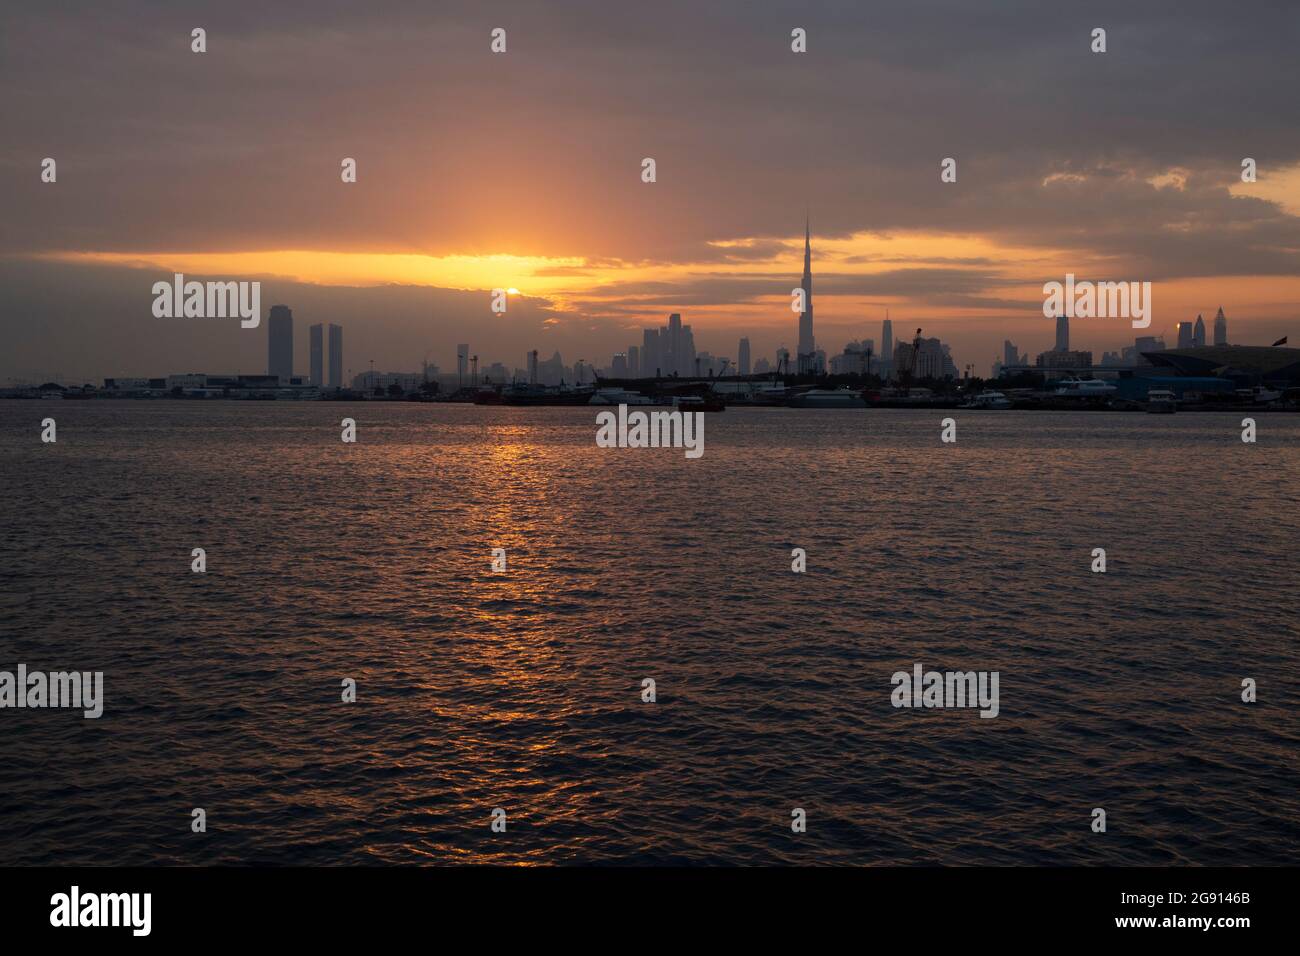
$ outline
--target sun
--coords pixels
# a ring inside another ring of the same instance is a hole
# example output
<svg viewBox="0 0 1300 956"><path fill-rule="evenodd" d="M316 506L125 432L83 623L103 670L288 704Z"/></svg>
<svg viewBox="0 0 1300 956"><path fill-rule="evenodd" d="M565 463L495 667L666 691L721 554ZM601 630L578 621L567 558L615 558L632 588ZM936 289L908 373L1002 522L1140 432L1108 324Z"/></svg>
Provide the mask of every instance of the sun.
<svg viewBox="0 0 1300 956"><path fill-rule="evenodd" d="M519 295L520 293L518 289L513 287L507 288L507 294L512 295Z"/></svg>

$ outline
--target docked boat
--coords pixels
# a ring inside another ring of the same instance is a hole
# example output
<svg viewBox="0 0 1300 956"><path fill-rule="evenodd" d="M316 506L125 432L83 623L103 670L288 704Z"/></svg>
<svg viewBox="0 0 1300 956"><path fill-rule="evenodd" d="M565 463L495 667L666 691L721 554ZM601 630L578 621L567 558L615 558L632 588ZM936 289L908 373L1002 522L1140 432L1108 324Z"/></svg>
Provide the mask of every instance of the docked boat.
<svg viewBox="0 0 1300 956"><path fill-rule="evenodd" d="M1094 379L1067 379L1060 382L1055 392L1057 396L1090 398L1091 397L1108 397L1117 392L1116 387L1100 380Z"/></svg>
<svg viewBox="0 0 1300 956"><path fill-rule="evenodd" d="M504 404L514 406L560 406L589 404L593 391L590 386L576 387L555 387L535 385L511 385L502 390L501 397Z"/></svg>
<svg viewBox="0 0 1300 956"><path fill-rule="evenodd" d="M726 410L724 402L716 396L710 395L706 396L700 395L680 395L672 397L672 404L674 408L684 411L719 412Z"/></svg>
<svg viewBox="0 0 1300 956"><path fill-rule="evenodd" d="M601 387L596 390L589 400L588 404L595 405L650 405L661 404L653 399L638 392L630 391L620 387Z"/></svg>
<svg viewBox="0 0 1300 956"><path fill-rule="evenodd" d="M1267 404L1279 400L1284 396L1282 392L1262 386L1255 386L1251 388L1237 389L1235 393L1239 399L1256 404Z"/></svg>
<svg viewBox="0 0 1300 956"><path fill-rule="evenodd" d="M864 408L867 404L858 392L848 389L813 389L795 394L789 398L787 404L792 407L801 408Z"/></svg>
<svg viewBox="0 0 1300 956"><path fill-rule="evenodd" d="M776 406L785 406L788 390L784 384L768 382L744 382L736 383L726 382L715 385L714 392L729 405Z"/></svg>
<svg viewBox="0 0 1300 956"><path fill-rule="evenodd" d="M1176 395L1172 390L1152 388L1148 390L1146 409L1147 413L1173 413L1177 411L1177 400Z"/></svg>
<svg viewBox="0 0 1300 956"><path fill-rule="evenodd" d="M986 390L972 397L970 401L960 407L971 409L1009 409L1013 407L1011 402L1002 392L991 390Z"/></svg>

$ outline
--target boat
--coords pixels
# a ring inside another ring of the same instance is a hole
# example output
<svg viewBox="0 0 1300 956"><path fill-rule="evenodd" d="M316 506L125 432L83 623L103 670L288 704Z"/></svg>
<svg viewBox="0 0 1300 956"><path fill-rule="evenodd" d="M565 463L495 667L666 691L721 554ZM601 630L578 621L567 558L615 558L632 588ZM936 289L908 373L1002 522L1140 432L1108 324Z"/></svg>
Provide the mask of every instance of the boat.
<svg viewBox="0 0 1300 956"><path fill-rule="evenodd" d="M814 389L794 394L787 402L789 406L797 408L864 408L866 403L862 396L857 392L847 388L841 389Z"/></svg>
<svg viewBox="0 0 1300 956"><path fill-rule="evenodd" d="M714 392L728 404L776 407L785 405L787 390L783 383L751 382L731 383L718 383Z"/></svg>
<svg viewBox="0 0 1300 956"><path fill-rule="evenodd" d="M1177 411L1177 399L1175 393L1169 389L1152 388L1148 390L1146 408L1147 413L1173 413Z"/></svg>
<svg viewBox="0 0 1300 956"><path fill-rule="evenodd" d="M585 405L589 404L594 391L589 387L567 388L563 386L557 387L534 385L519 385L506 387L501 393L504 404L514 406L552 406Z"/></svg>
<svg viewBox="0 0 1300 956"><path fill-rule="evenodd" d="M1239 399L1256 404L1267 404L1283 398L1283 393L1263 386L1255 386L1251 388L1236 389L1236 394Z"/></svg>
<svg viewBox="0 0 1300 956"><path fill-rule="evenodd" d="M712 395L707 396L697 395L680 395L673 397L672 402L673 407L682 411L720 412L725 410L725 404L719 397Z"/></svg>
<svg viewBox="0 0 1300 956"><path fill-rule="evenodd" d="M620 387L600 387L589 398L588 404L595 405L650 405L661 404L638 392L630 391Z"/></svg>
<svg viewBox="0 0 1300 956"><path fill-rule="evenodd" d="M1067 379L1060 382L1055 392L1056 396L1079 397L1107 397L1114 394L1117 390L1115 386L1096 379Z"/></svg>
<svg viewBox="0 0 1300 956"><path fill-rule="evenodd" d="M966 404L960 407L971 409L1008 409L1013 407L1011 402L1002 392L991 390L986 390L972 397Z"/></svg>

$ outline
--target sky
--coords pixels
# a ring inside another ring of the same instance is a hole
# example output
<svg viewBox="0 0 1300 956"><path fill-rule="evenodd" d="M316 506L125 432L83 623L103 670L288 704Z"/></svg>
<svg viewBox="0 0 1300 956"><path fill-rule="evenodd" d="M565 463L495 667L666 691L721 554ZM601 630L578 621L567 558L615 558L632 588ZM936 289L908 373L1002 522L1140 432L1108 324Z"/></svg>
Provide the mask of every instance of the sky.
<svg viewBox="0 0 1300 956"><path fill-rule="evenodd" d="M1155 334L1224 307L1231 341L1257 345L1300 332L1300 129L1295 122L1300 6L1290 3L813 2L328 2L124 2L5 5L0 25L0 380L265 371L266 333L231 320L154 318L152 284L181 271L190 279L261 280L263 312L281 302L295 311L297 371L307 371L307 324L343 324L346 368L415 371L425 359L454 370L456 343L468 342L481 361L522 368L529 348L602 365L676 311L694 328L697 348L734 358L741 334L751 338L755 359L798 341L789 292L800 280L805 213L812 220L816 341L832 355L852 339L879 337L887 308L899 335L920 327L952 344L955 360L985 373L1007 337L1032 354L1052 346L1054 324L1042 315L1044 282L1077 279L1151 281ZM1125 319L1075 320L1071 344L1097 353L1131 344L1136 333ZM489 289L516 287L504 316L491 312ZM1257 161L1258 182L1241 182L1242 158ZM41 182L43 158L57 160L57 182ZM956 159L957 182L941 182L941 161ZM357 182L341 182L343 158L356 159ZM491 30L506 30L506 53L491 52ZM806 30L807 53L791 51L792 29ZM193 28L206 30L207 52L191 52ZM1095 27L1106 29L1106 53L1091 52ZM642 182L643 158L655 159L656 182Z"/></svg>

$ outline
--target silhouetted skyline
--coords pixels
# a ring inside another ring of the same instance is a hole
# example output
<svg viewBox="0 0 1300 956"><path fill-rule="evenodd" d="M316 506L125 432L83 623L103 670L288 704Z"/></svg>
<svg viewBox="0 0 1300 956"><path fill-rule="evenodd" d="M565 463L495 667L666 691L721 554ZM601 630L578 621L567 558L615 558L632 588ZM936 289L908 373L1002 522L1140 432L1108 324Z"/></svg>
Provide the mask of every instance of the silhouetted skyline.
<svg viewBox="0 0 1300 956"><path fill-rule="evenodd" d="M649 8L592 4L392 4L380 19L361 9L289 2L256 13L135 1L58 18L40 6L9 11L0 44L6 215L0 223L0 282L6 293L0 376L145 374L160 368L263 369L261 336L224 325L155 320L148 312L149 285L176 270L203 279L263 280L265 301L288 302L303 322L347 325L357 367L416 368L427 353L446 357L459 341L491 342L502 359L536 348L589 358L626 348L639 330L677 311L698 330L697 347L733 357L738 336L750 337L756 356L799 347L788 298L797 284L805 207L817 228L816 336L823 348L877 333L883 314L943 338L968 362L990 363L1006 338L1030 344L1053 334L1038 310L1042 283L1065 275L1153 282L1156 335L1230 302L1236 336L1263 343L1292 332L1300 295L1300 134L1292 121L1294 19L1285 4L1256 6L1246 18L1211 7L1009 3L979 10L954 0L912 7L795 10L769 2L745 4L744 16L672 2ZM1131 331L1117 323L1087 331L1097 352L1131 345ZM488 311L488 291L517 287L505 317ZM1096 23L1108 28L1108 52L1092 54L1088 34ZM190 52L190 30L201 21L208 31L207 53ZM509 30L508 52L490 52L489 30ZM791 27L807 29L807 53L790 51ZM1243 156L1258 160L1258 182L1240 181ZM58 160L57 183L40 181L43 158ZM357 182L340 182L343 159L356 159ZM656 182L640 180L643 157L657 160ZM940 181L940 162L955 159L956 182Z"/></svg>

